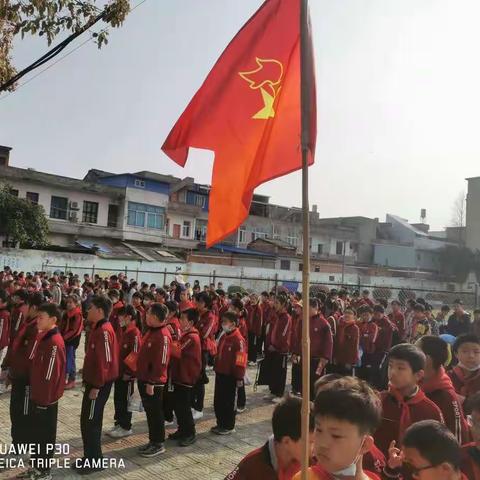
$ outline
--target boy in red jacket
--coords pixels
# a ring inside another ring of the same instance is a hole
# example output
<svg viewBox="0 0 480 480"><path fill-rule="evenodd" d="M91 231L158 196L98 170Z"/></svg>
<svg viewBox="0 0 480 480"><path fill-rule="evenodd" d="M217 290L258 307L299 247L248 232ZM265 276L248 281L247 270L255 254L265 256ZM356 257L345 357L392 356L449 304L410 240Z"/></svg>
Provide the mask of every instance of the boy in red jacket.
<svg viewBox="0 0 480 480"><path fill-rule="evenodd" d="M269 343L265 361L269 363L270 371L270 377L269 386L271 394L267 399L271 400L274 403L279 403L283 397L286 385L287 367L287 358L290 351L290 346L292 322L290 315L287 312L288 298L284 295L278 295L275 301L275 306L276 314L273 322L270 327L271 331L269 335Z"/></svg>
<svg viewBox="0 0 480 480"><path fill-rule="evenodd" d="M262 309L260 305L258 295L252 294L249 302L247 305L248 321L247 319L248 329L249 361L250 366L256 365L257 358L261 353L261 341L263 322L263 318Z"/></svg>
<svg viewBox="0 0 480 480"><path fill-rule="evenodd" d="M315 425L314 442L314 451L317 460L317 464L309 468L309 480L330 480L334 478L380 480L379 475L363 470L363 457L374 447L373 434L381 419L381 404L378 397L369 385L364 381L351 377L344 377L327 383L321 386L316 397L314 407ZM300 472L293 479L300 480Z"/></svg>
<svg viewBox="0 0 480 480"><path fill-rule="evenodd" d="M65 343L67 363L67 376L65 389L70 389L75 387L76 371L76 363L75 354L80 342L81 335L83 328L83 318L81 306L81 300L79 296L75 294L67 296L66 303L66 310L58 325L61 334Z"/></svg>
<svg viewBox="0 0 480 480"><path fill-rule="evenodd" d="M37 327L36 322L37 310L44 302L43 294L37 292L30 295L28 299L28 311L21 321L18 328L13 337L2 365L2 370L7 370L8 372L5 382L6 388L11 383L10 413L12 444L16 445L26 443L28 443L28 439L30 430L29 420L30 406L30 389L29 378L30 358L37 334Z"/></svg>
<svg viewBox="0 0 480 480"><path fill-rule="evenodd" d="M37 450L31 458L33 478L37 480L51 480L49 460L53 457L53 451L50 446L56 443L58 409L58 401L63 396L65 384L66 356L64 341L56 325L57 321L61 318L61 314L56 305L51 303L47 303L40 306L37 310L36 320L38 333L36 339L35 346L31 353L30 375L31 421L30 425L31 443L37 444Z"/></svg>
<svg viewBox="0 0 480 480"><path fill-rule="evenodd" d="M211 310L212 306L212 300L209 294L204 291L196 295L195 300L196 307L199 312L199 319L196 327L201 337L202 355L202 370L198 381L194 388L192 402L194 421L203 417L203 413L205 392L205 386L208 382L208 378L206 374L206 367L208 363L209 355L214 355L215 351L215 342L214 338L215 326L215 317Z"/></svg>
<svg viewBox="0 0 480 480"><path fill-rule="evenodd" d="M452 369L449 373L451 380L456 391L461 397L466 398L480 391L480 340L476 335L470 334L459 335L456 340L453 346L453 351L458 360L458 365Z"/></svg>
<svg viewBox="0 0 480 480"><path fill-rule="evenodd" d="M93 473L102 470L102 467L94 464L102 459L101 438L104 408L110 394L113 382L118 378L118 343L114 330L108 319L111 313L112 303L107 296L94 296L91 300L87 315L87 320L91 327L83 365L83 381L85 388L83 396L81 411L81 431L83 443L84 457L75 461L73 468L81 475Z"/></svg>
<svg viewBox="0 0 480 480"><path fill-rule="evenodd" d="M0 288L0 364L2 363L7 351L10 340L10 313L8 309L8 296L6 291ZM2 381L6 379L4 374L0 379L0 394L4 393L6 389Z"/></svg>
<svg viewBox="0 0 480 480"><path fill-rule="evenodd" d="M165 422L163 401L164 389L167 382L167 374L169 365L172 339L170 332L166 325L168 310L164 304L153 303L147 312L146 319L149 328L143 339L137 362L137 368L138 386L147 419L149 434L149 443L139 448L140 455L144 457L153 457L165 452L164 442L165 438Z"/></svg>
<svg viewBox="0 0 480 480"><path fill-rule="evenodd" d="M117 342L119 342L122 334L120 324L118 313L120 309L124 307L124 302L120 300L120 293L119 289L111 288L108 292L108 296L112 303L112 310L109 319L117 336Z"/></svg>
<svg viewBox="0 0 480 480"><path fill-rule="evenodd" d="M238 388L242 387L247 365L247 350L245 340L238 329L238 316L232 312L225 312L222 317L222 328L224 333L220 338L214 369L216 374L215 380L214 403L214 408L217 424L210 432L220 435L228 435L234 432L236 411L235 402Z"/></svg>
<svg viewBox="0 0 480 480"><path fill-rule="evenodd" d="M376 343L379 331L379 327L373 320L373 308L367 305L363 305L358 310L358 324L360 337L359 341L359 345L362 351L361 362L361 366L357 369L356 374L358 377L370 383L373 378L372 369L375 361Z"/></svg>
<svg viewBox="0 0 480 480"><path fill-rule="evenodd" d="M397 338L395 343L399 343L405 340L406 336L406 332L405 317L401 309L401 305L399 301L393 300L391 304L392 309L390 314L388 316L393 325L396 327L396 334Z"/></svg>
<svg viewBox="0 0 480 480"><path fill-rule="evenodd" d="M339 320L334 343L334 356L335 372L347 375L352 374L354 366L358 363L359 357L359 343L360 331L356 321L356 313L351 307L346 307L343 317Z"/></svg>
<svg viewBox="0 0 480 480"><path fill-rule="evenodd" d="M114 385L114 403L115 409L114 420L115 424L112 430L108 432L108 435L114 438L123 438L132 434L132 413L128 411L128 399L133 395L136 372L134 365L141 345L141 335L136 323L136 309L131 305L127 305L117 311L118 315L122 334L120 341L119 370L119 376Z"/></svg>
<svg viewBox="0 0 480 480"><path fill-rule="evenodd" d="M179 306L177 302L173 300L168 300L165 304L168 310L166 321L166 326L170 333L171 334L172 342L178 342L181 335L179 319ZM168 382L164 392L164 413L166 426L172 426L174 419L174 387L172 381L171 373L169 368L168 377Z"/></svg>
<svg viewBox="0 0 480 480"><path fill-rule="evenodd" d="M416 346L409 344L399 344L391 349L388 356L388 371L389 387L388 391L381 392L380 397L382 401L383 418L380 425L375 434L375 443L382 452L387 456L392 440L400 444L407 428L414 423L426 419L430 419L443 422L443 418L440 410L425 394L418 386L423 379L426 361L425 354Z"/></svg>
<svg viewBox="0 0 480 480"><path fill-rule="evenodd" d="M386 379L382 379L380 368L390 348L391 350L395 328L386 315L383 305L375 305L373 308L373 320L378 327L378 334L375 343L375 350L372 361L372 372L371 385L375 388L379 390L386 388L387 384Z"/></svg>
<svg viewBox="0 0 480 480"><path fill-rule="evenodd" d="M464 415L463 410L451 381L443 366L448 361L449 355L449 348L447 343L439 337L431 336L425 336L420 339L417 345L426 355L426 360L425 375L421 387L429 399L437 405L441 411L446 425L456 437L460 444L466 443L469 437L468 430L468 426Z"/></svg>
<svg viewBox="0 0 480 480"><path fill-rule="evenodd" d="M469 480L480 480L480 393L472 395L467 401L466 406L467 411L470 413L469 418L469 425L472 438L472 442L465 442L462 446L462 470Z"/></svg>
<svg viewBox="0 0 480 480"><path fill-rule="evenodd" d="M201 351L201 342L199 333L194 326L198 321L198 311L194 309L187 309L180 314L180 318L181 336L179 342L172 347L171 370L171 376L174 387L174 411L177 419L178 429L175 433L169 435L169 439L178 440L180 446L185 447L193 444L196 440L195 424L193 418L191 407L191 400L193 387L196 383L200 375L202 366Z"/></svg>

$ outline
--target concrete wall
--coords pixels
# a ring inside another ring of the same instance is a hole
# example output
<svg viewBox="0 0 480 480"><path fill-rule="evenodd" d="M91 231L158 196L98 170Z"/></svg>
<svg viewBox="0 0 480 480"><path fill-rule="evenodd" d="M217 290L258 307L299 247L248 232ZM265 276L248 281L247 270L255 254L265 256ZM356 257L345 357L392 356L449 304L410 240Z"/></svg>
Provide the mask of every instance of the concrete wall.
<svg viewBox="0 0 480 480"><path fill-rule="evenodd" d="M468 179L468 190L466 202L466 246L473 250L480 250L480 177Z"/></svg>
<svg viewBox="0 0 480 480"><path fill-rule="evenodd" d="M377 265L400 268L409 268L413 269L416 268L416 263L415 250L413 246L386 245L376 244L374 247L374 254L373 263Z"/></svg>

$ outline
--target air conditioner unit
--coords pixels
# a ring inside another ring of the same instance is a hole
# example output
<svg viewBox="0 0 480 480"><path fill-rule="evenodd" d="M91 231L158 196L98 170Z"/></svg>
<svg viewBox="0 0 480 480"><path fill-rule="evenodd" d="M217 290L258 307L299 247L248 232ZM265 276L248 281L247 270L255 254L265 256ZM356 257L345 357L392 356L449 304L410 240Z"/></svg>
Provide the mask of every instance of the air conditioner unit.
<svg viewBox="0 0 480 480"><path fill-rule="evenodd" d="M78 222L78 217L77 212L70 212L69 217L69 221L72 222Z"/></svg>
<svg viewBox="0 0 480 480"><path fill-rule="evenodd" d="M69 205L71 211L72 210L79 210L78 202L72 201L71 201Z"/></svg>

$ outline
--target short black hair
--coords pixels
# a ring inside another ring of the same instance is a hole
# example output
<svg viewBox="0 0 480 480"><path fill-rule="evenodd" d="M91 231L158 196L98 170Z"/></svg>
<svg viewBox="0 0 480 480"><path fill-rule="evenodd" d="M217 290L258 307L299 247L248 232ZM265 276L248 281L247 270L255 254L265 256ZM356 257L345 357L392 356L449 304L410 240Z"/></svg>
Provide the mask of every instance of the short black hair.
<svg viewBox="0 0 480 480"><path fill-rule="evenodd" d="M320 304L318 299L316 298L310 298L309 301L309 306L314 309L318 309L320 308Z"/></svg>
<svg viewBox="0 0 480 480"><path fill-rule="evenodd" d="M230 321L236 325L238 325L239 319L237 315L233 312L227 311L222 314L221 319L223 321L225 319L229 321Z"/></svg>
<svg viewBox="0 0 480 480"><path fill-rule="evenodd" d="M413 308L414 311L417 312L425 312L425 305L421 303L416 303Z"/></svg>
<svg viewBox="0 0 480 480"><path fill-rule="evenodd" d="M420 454L424 458L433 466L437 466L443 463L448 463L456 470L460 470L461 458L461 448L457 440L451 431L443 424L434 420L424 420L415 423L406 430L402 443L404 447L416 449Z"/></svg>
<svg viewBox="0 0 480 480"><path fill-rule="evenodd" d="M159 320L162 322L166 319L168 312L166 305L159 303L153 303L150 307L149 309L152 315L154 315Z"/></svg>
<svg viewBox="0 0 480 480"><path fill-rule="evenodd" d="M385 309L383 305L374 305L373 310L375 312L384 314L385 313Z"/></svg>
<svg viewBox="0 0 480 480"><path fill-rule="evenodd" d="M275 299L277 301L283 306L287 306L288 302L288 298L284 294L280 294L276 296Z"/></svg>
<svg viewBox="0 0 480 480"><path fill-rule="evenodd" d="M363 305L358 308L357 313L359 316L365 314L363 313L367 313L372 314L374 310L373 309L371 306L367 305Z"/></svg>
<svg viewBox="0 0 480 480"><path fill-rule="evenodd" d="M92 297L91 304L92 304L97 308L103 310L104 314L104 318L107 319L109 316L111 312L112 308L112 301L107 296L103 295L94 295L96 296Z"/></svg>
<svg viewBox="0 0 480 480"><path fill-rule="evenodd" d="M205 304L205 307L209 310L211 309L212 305L212 299L208 293L206 292L200 292L195 296L195 300L198 302L201 302Z"/></svg>
<svg viewBox="0 0 480 480"><path fill-rule="evenodd" d="M357 313L356 310L354 310L356 309L350 306L349 306L345 308L343 313L345 314L348 310L349 311L355 315L356 317Z"/></svg>
<svg viewBox="0 0 480 480"><path fill-rule="evenodd" d="M426 358L425 355L421 349L414 345L405 343L394 346L389 352L388 355L388 361L393 359L406 361L410 366L413 372L416 373L420 371L425 369Z"/></svg>
<svg viewBox="0 0 480 480"><path fill-rule="evenodd" d="M51 318L55 317L57 322L61 319L61 312L55 303L43 303L37 308L37 312L43 312L47 313L50 318Z"/></svg>
<svg viewBox="0 0 480 480"><path fill-rule="evenodd" d="M198 322L199 318L199 313L197 309L193 308L189 308L181 312L181 316L185 315L190 323L195 324Z"/></svg>
<svg viewBox="0 0 480 480"><path fill-rule="evenodd" d="M29 297L27 290L23 289L19 289L12 294L12 297L17 297L21 300L25 302L27 302Z"/></svg>
<svg viewBox="0 0 480 480"><path fill-rule="evenodd" d="M132 306L132 305L128 304L119 309L117 312L118 316L127 316L127 315L132 317L132 319L136 319L137 313L136 309Z"/></svg>
<svg viewBox="0 0 480 480"><path fill-rule="evenodd" d="M167 301L165 304L169 312L170 313L175 312L177 316L178 315L179 307L178 303L176 301L170 300L171 301Z"/></svg>
<svg viewBox="0 0 480 480"><path fill-rule="evenodd" d="M442 304L441 311L445 312L449 312L450 310L450 306L445 304L443 306Z"/></svg>
<svg viewBox="0 0 480 480"><path fill-rule="evenodd" d="M317 380L316 381L314 385L314 390L315 396L318 391L325 385L330 382L343 378L342 374L336 373L330 373L322 376Z"/></svg>
<svg viewBox="0 0 480 480"><path fill-rule="evenodd" d="M155 299L154 294L151 292L150 291L146 292L143 296L143 299L146 300L150 300L154 301Z"/></svg>
<svg viewBox="0 0 480 480"><path fill-rule="evenodd" d="M283 437L288 437L297 442L301 437L301 412L302 400L299 398L291 396L286 396L275 408L272 417L272 428L274 440L278 442L282 440ZM309 423L309 428L312 432L314 428L314 419L312 414L310 414Z"/></svg>
<svg viewBox="0 0 480 480"><path fill-rule="evenodd" d="M109 297L112 296L114 296L120 298L120 291L118 289L112 288L110 289L109 289L107 293Z"/></svg>
<svg viewBox="0 0 480 480"><path fill-rule="evenodd" d="M45 298L42 292L34 292L30 294L28 298L28 302L27 302L29 306L34 306L39 307L45 302Z"/></svg>
<svg viewBox="0 0 480 480"><path fill-rule="evenodd" d="M434 369L437 370L447 362L449 357L449 348L448 344L444 340L439 337L433 336L424 336L419 341L417 345L425 354L431 358Z"/></svg>
<svg viewBox="0 0 480 480"><path fill-rule="evenodd" d="M453 353L457 353L461 346L466 343L470 343L479 344L480 346L480 341L479 337L473 334L463 334L459 336L458 336L453 345Z"/></svg>
<svg viewBox="0 0 480 480"><path fill-rule="evenodd" d="M362 434L373 434L378 427L382 417L382 410L381 401L372 388L364 381L354 377L344 377L326 383L319 388L316 394L314 409L315 417L320 416L331 417L348 422L357 426Z"/></svg>

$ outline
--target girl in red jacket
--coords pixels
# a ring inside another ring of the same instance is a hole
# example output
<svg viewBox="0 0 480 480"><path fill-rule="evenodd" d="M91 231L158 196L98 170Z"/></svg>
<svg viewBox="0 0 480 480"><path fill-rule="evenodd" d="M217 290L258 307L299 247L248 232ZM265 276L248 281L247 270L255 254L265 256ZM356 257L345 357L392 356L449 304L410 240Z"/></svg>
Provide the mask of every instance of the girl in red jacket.
<svg viewBox="0 0 480 480"><path fill-rule="evenodd" d="M349 307L344 310L344 316L339 321L335 338L334 357L335 371L340 374L351 375L354 367L358 362L359 358L359 339L360 333L359 328L356 322L356 316L355 311Z"/></svg>
<svg viewBox="0 0 480 480"><path fill-rule="evenodd" d="M217 354L214 367L216 375L215 381L214 402L214 409L217 422L217 425L211 429L211 432L218 435L228 435L234 432L236 411L235 404L237 393L237 388L242 387L247 365L247 352L246 343L238 328L238 316L232 312L225 312L222 317L222 327L224 334L220 337Z"/></svg>
<svg viewBox="0 0 480 480"><path fill-rule="evenodd" d="M82 331L83 329L83 318L81 306L81 300L79 296L74 293L66 298L66 310L59 324L59 329L65 343L67 363L67 376L65 389L70 389L75 387L76 371L76 351L79 345Z"/></svg>
<svg viewBox="0 0 480 480"><path fill-rule="evenodd" d="M250 332L248 331L247 320L247 313L241 300L235 297L230 304L230 311L237 315L238 319L238 329L245 341L247 347L247 351L250 355L249 342L248 340ZM243 386L238 388L237 405L237 413L243 413L246 408L246 395L245 386Z"/></svg>

